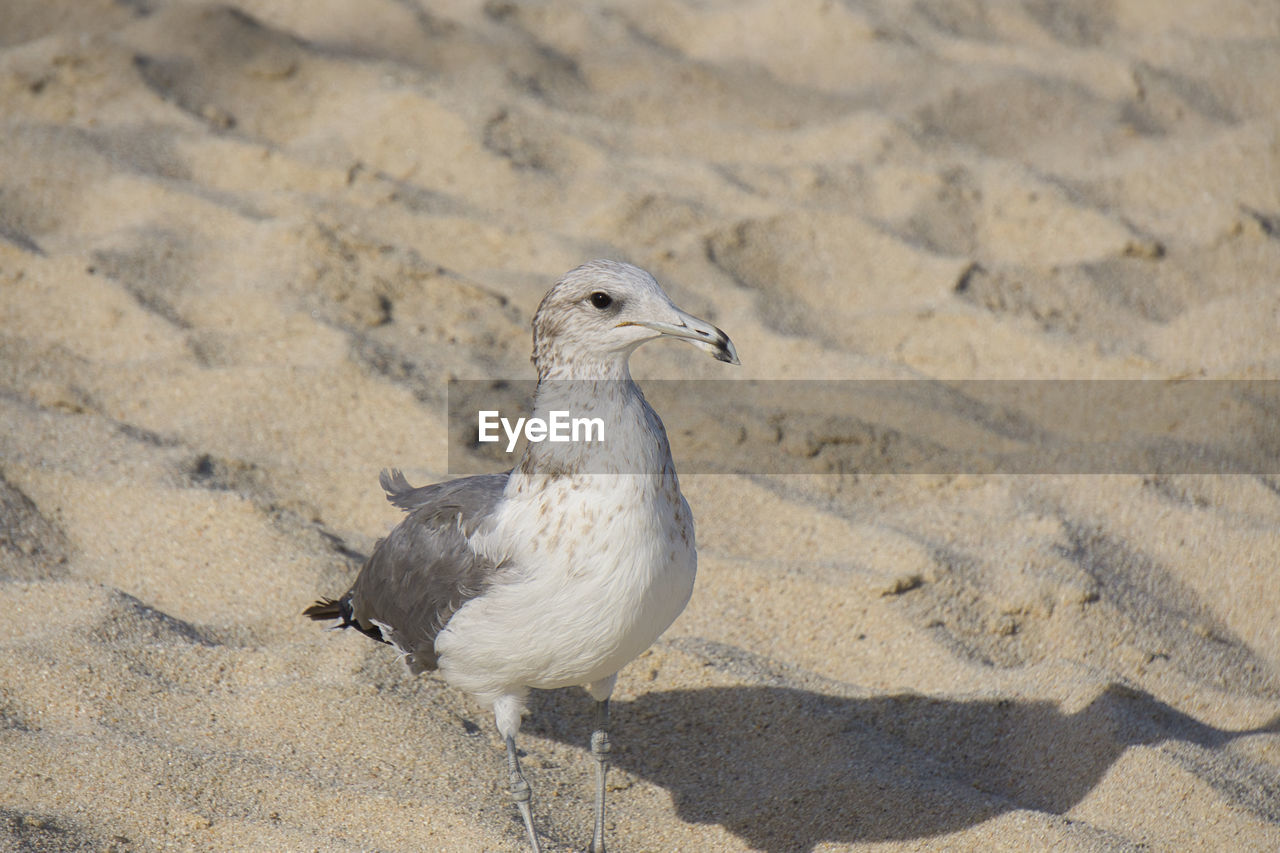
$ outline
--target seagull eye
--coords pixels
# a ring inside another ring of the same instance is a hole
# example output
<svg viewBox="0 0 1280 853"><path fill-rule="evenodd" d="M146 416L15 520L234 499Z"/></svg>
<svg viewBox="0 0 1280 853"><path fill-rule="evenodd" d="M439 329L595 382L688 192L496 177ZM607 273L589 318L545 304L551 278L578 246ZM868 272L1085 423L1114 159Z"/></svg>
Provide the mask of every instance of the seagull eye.
<svg viewBox="0 0 1280 853"><path fill-rule="evenodd" d="M607 309L613 302L612 296L602 291L592 292L589 298L592 305L596 308L602 310Z"/></svg>

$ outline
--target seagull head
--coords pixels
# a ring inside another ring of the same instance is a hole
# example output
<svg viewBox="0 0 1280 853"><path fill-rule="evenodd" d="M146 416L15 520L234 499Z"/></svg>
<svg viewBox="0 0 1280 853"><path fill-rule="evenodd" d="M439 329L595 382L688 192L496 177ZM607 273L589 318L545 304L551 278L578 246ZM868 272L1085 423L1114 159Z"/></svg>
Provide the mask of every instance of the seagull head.
<svg viewBox="0 0 1280 853"><path fill-rule="evenodd" d="M687 341L720 361L738 365L736 350L728 337L721 329L676 307L651 274L628 263L597 259L568 272L544 297L534 317L534 362L542 379L558 374L612 372L610 368L625 370L628 357L642 343L664 337Z"/></svg>

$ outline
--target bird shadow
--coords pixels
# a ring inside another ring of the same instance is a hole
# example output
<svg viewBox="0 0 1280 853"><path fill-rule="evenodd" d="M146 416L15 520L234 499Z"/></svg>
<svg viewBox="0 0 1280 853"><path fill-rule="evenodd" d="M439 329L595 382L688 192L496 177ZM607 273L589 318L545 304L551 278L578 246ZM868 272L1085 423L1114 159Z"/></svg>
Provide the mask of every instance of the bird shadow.
<svg viewBox="0 0 1280 853"><path fill-rule="evenodd" d="M821 843L921 839L961 830L1013 809L1031 809L1062 816L1087 795L1128 747L1169 744L1168 755L1218 788L1230 801L1280 822L1280 779L1273 770L1221 749L1238 736L1280 733L1280 715L1256 730L1228 731L1208 726L1141 691L1111 683L1083 708L1067 714L1054 702L1001 699L956 700L908 694L849 699L790 687L740 686L654 692L613 704L613 765L670 791L679 816L688 822L720 824L755 849L770 851L808 850ZM535 699L526 731L572 744L585 744L591 726L590 703L578 692L557 691Z"/></svg>

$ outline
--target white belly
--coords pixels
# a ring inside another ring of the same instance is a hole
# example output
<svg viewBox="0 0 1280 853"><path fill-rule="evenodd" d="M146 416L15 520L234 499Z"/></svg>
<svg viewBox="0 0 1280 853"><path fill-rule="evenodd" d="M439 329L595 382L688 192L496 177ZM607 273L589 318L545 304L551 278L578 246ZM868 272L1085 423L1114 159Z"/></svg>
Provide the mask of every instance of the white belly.
<svg viewBox="0 0 1280 853"><path fill-rule="evenodd" d="M497 532L481 533L473 543L504 562L498 582L455 614L436 640L440 669L446 680L484 700L530 688L551 688L591 683L609 677L650 646L684 609L692 591L697 564L692 516L673 478L632 475L586 475L560 478L525 499L506 500L499 512Z"/></svg>

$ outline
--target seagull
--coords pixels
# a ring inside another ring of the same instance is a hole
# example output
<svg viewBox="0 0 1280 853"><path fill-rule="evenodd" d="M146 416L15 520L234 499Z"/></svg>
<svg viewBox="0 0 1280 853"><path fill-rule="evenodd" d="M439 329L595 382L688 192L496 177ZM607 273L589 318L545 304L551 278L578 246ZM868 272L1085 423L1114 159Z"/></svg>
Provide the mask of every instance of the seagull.
<svg viewBox="0 0 1280 853"><path fill-rule="evenodd" d="M530 788L521 771L515 743L529 690L582 686L595 702L596 722L589 744L596 766L593 853L605 851L605 782L610 751L609 702L620 669L648 648L682 612L692 593L696 569L695 521L679 486L664 427L629 374L629 357L641 344L664 337L687 341L722 362L739 364L734 346L722 330L677 308L650 273L627 263L598 259L568 272L545 295L533 319L533 362L539 376L532 416L546 419L552 411L584 412L602 420L603 441L528 442L520 462L506 473L475 476L414 488L398 470L383 471L379 479L389 501L408 515L376 546L349 591L337 599L322 598L303 612L314 620L332 620L396 647L413 674L433 670L492 713L505 744L511 797L521 816L532 851L541 850L532 817Z"/></svg>

